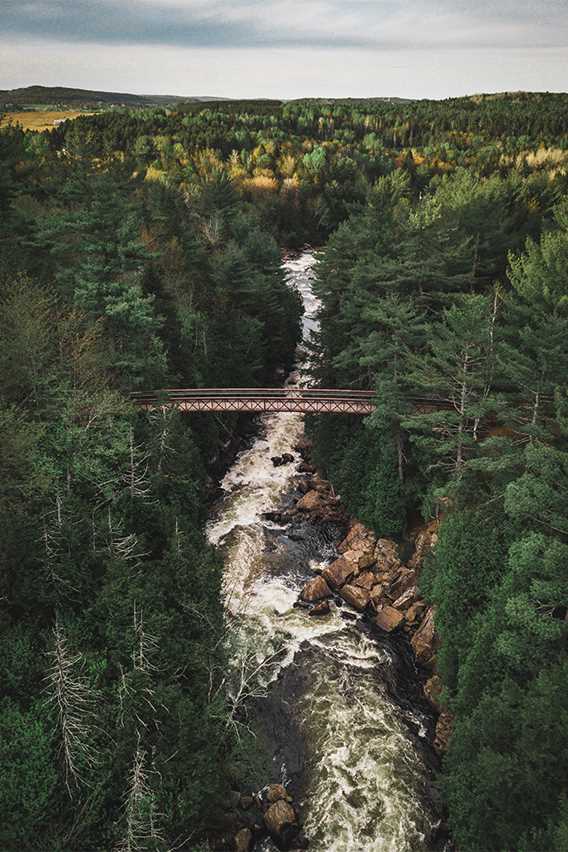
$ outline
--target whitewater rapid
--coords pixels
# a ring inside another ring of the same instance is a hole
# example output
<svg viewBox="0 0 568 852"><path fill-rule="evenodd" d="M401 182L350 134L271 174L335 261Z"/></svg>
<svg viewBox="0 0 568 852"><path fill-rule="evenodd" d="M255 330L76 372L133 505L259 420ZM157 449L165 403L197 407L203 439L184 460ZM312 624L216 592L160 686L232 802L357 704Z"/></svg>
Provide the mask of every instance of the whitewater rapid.
<svg viewBox="0 0 568 852"><path fill-rule="evenodd" d="M335 556L333 543L315 530L304 543L291 549L285 530L262 516L279 509L294 490L301 458L295 448L305 432L303 415L282 413L262 416L259 432L251 447L241 453L222 481L223 495L208 525L208 541L222 548L225 561L223 592L227 616L236 635L234 667L252 671L258 664L256 696L268 695L282 674L301 675L302 687L290 711L302 736L305 764L300 805L303 827L313 852L417 852L430 849L429 840L435 818L428 803L429 773L400 710L389 695L384 675L393 662L391 649L380 646L333 607L330 615L320 620L293 606L304 581ZM317 327L318 304L312 290L314 255L308 251L283 263L290 285L298 289L304 302L303 332L305 341ZM270 457L292 453L296 463L274 468ZM286 781L286 768L275 757L274 776L265 782ZM303 381L300 375L293 373L287 384ZM262 849L275 849L267 840Z"/></svg>

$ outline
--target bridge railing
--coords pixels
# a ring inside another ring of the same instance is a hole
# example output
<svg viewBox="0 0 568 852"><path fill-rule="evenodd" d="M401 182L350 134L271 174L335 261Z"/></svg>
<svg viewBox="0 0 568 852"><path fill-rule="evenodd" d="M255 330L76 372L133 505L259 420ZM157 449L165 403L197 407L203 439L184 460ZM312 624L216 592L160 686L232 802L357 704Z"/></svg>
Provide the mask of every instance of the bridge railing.
<svg viewBox="0 0 568 852"><path fill-rule="evenodd" d="M140 391L131 394L132 401L137 405L147 410L164 406L172 406L184 411L228 411L277 412L369 414L374 411L374 392L348 389L304 388L291 386L276 388L170 388L157 391Z"/></svg>

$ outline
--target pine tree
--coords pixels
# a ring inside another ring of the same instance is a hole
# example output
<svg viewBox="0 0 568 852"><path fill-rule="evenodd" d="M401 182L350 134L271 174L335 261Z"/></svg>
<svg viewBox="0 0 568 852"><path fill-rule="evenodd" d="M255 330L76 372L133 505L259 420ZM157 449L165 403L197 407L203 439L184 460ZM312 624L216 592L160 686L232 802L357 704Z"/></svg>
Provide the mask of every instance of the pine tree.
<svg viewBox="0 0 568 852"><path fill-rule="evenodd" d="M497 404L488 381L491 369L491 322L490 303L485 296L468 296L444 313L442 321L429 327L428 351L423 355L413 354L408 381L410 392L427 411L407 416L402 424L414 434L414 442L430 454L430 467L442 469L450 476L461 477L468 460L477 454L483 420L495 409Z"/></svg>

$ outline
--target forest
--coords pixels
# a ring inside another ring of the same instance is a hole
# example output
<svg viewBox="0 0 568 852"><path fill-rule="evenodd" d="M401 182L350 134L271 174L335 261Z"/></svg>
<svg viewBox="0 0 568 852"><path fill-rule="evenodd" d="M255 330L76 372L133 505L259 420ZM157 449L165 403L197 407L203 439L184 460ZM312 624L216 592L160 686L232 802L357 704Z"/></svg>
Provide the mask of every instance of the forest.
<svg viewBox="0 0 568 852"><path fill-rule="evenodd" d="M0 605L0 813L20 816L0 822L2 848L161 850L202 840L215 804L228 793L230 764L238 747L222 687L229 652L220 597L221 560L205 543L203 529L214 480L222 469L224 453L244 424L235 416L139 415L129 403L129 392L149 387L278 385L298 342L299 298L283 281L280 250L310 244L319 248L315 290L321 301L317 380L324 386L376 390L377 411L365 420L310 418L315 460L354 515L382 536L402 540L423 521L440 519L440 540L421 577L422 591L434 606L441 645L436 664L455 725L439 778L453 838L460 852L547 852L568 849L568 573L568 95L513 94L423 102L353 101L231 102L109 112L79 118L42 135L9 127L0 132L0 428L2 435Z"/></svg>

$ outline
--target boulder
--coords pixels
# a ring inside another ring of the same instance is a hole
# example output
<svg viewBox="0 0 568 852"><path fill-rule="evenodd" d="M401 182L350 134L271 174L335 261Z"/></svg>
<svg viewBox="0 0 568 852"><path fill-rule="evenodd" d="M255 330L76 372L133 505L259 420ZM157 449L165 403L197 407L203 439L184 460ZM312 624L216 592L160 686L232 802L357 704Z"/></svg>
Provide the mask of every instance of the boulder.
<svg viewBox="0 0 568 852"><path fill-rule="evenodd" d="M383 598L384 594L385 586L381 583L376 583L372 588L370 592L370 598L373 605L377 606L380 600Z"/></svg>
<svg viewBox="0 0 568 852"><path fill-rule="evenodd" d="M325 599L331 596L332 593L330 588L323 576L316 576L305 584L300 594L301 599L306 602L314 603Z"/></svg>
<svg viewBox="0 0 568 852"><path fill-rule="evenodd" d="M235 836L235 852L250 852L253 844L253 836L252 831L248 828L242 828Z"/></svg>
<svg viewBox="0 0 568 852"><path fill-rule="evenodd" d="M395 600L401 596L409 589L414 587L415 589L417 579L415 570L409 569L404 566L400 566L396 574L389 587L389 595Z"/></svg>
<svg viewBox="0 0 568 852"><path fill-rule="evenodd" d="M265 798L268 803L272 804L278 801L283 800L288 802L292 802L293 798L282 784L270 784L266 790Z"/></svg>
<svg viewBox="0 0 568 852"><path fill-rule="evenodd" d="M427 607L426 603L420 600L413 603L407 611L406 614L406 619L409 624L413 624L420 619Z"/></svg>
<svg viewBox="0 0 568 852"><path fill-rule="evenodd" d="M369 592L365 589L361 588L357 586L348 584L343 586L341 590L341 595L345 601L358 611L363 611L369 602Z"/></svg>
<svg viewBox="0 0 568 852"><path fill-rule="evenodd" d="M369 591L374 587L376 583L376 579L374 574L370 571L366 571L353 579L353 585L358 586Z"/></svg>
<svg viewBox="0 0 568 852"><path fill-rule="evenodd" d="M400 626L404 620L404 615L399 611L388 605L383 605L377 612L375 620L376 625L383 630L390 633Z"/></svg>
<svg viewBox="0 0 568 852"><path fill-rule="evenodd" d="M315 617L319 617L327 615L331 612L330 602L326 600L323 600L313 606L309 611L309 615Z"/></svg>
<svg viewBox="0 0 568 852"><path fill-rule="evenodd" d="M343 557L354 564L359 570L364 570L374 564L374 560L373 551L362 552L354 547L343 552Z"/></svg>
<svg viewBox="0 0 568 852"><path fill-rule="evenodd" d="M410 607L415 598L416 594L416 587L414 586L402 593L402 595L393 602L393 608L405 611Z"/></svg>
<svg viewBox="0 0 568 852"><path fill-rule="evenodd" d="M309 491L300 499L296 505L297 510L304 512L312 512L321 511L324 507L324 503L320 494L317 490L313 489Z"/></svg>
<svg viewBox="0 0 568 852"><path fill-rule="evenodd" d="M370 549L374 549L375 539L374 534L358 521L354 521L350 526L346 536L338 546L339 553L342 553L355 547L362 550L361 545L365 542Z"/></svg>
<svg viewBox="0 0 568 852"><path fill-rule="evenodd" d="M354 613L344 609L340 611L340 617L345 620L348 621L356 621L358 620L358 616Z"/></svg>
<svg viewBox="0 0 568 852"><path fill-rule="evenodd" d="M422 665L426 666L432 663L438 645L434 621L434 610L431 606L427 611L425 616L418 629L413 636L411 642L415 655L417 661Z"/></svg>
<svg viewBox="0 0 568 852"><path fill-rule="evenodd" d="M286 829L297 824L295 811L289 803L283 799L281 799L270 805L264 816L264 821L269 834L277 841L282 841L287 833Z"/></svg>
<svg viewBox="0 0 568 852"><path fill-rule="evenodd" d="M321 575L326 581L332 589L338 590L344 585L355 572L354 565L343 558L344 557L340 557L323 569Z"/></svg>
<svg viewBox="0 0 568 852"><path fill-rule="evenodd" d="M303 461L298 467L298 471L302 473L315 474L316 470L315 466L305 461Z"/></svg>
<svg viewBox="0 0 568 852"><path fill-rule="evenodd" d="M312 447L312 442L306 435L302 435L298 440L293 449L300 454L302 458L306 458L309 454Z"/></svg>
<svg viewBox="0 0 568 852"><path fill-rule="evenodd" d="M279 467L285 464L285 462L282 456L273 456L275 457L271 457L271 461L274 467Z"/></svg>
<svg viewBox="0 0 568 852"><path fill-rule="evenodd" d="M374 534L359 522L352 523L346 536L338 547L339 552L349 561L353 562L361 571L367 568L375 562L374 558L375 538Z"/></svg>
<svg viewBox="0 0 568 852"><path fill-rule="evenodd" d="M278 525L284 526L291 521L292 517L289 511L283 510L285 511L270 511L262 513L262 518Z"/></svg>
<svg viewBox="0 0 568 852"><path fill-rule="evenodd" d="M400 565L399 550L398 545L393 541L389 539L379 539L376 543L374 550L374 559L379 569L385 571L391 572Z"/></svg>

